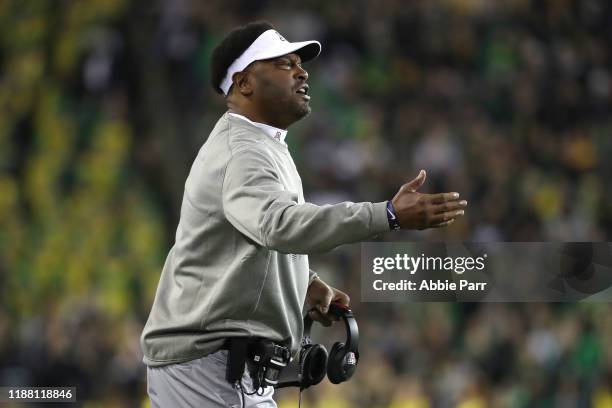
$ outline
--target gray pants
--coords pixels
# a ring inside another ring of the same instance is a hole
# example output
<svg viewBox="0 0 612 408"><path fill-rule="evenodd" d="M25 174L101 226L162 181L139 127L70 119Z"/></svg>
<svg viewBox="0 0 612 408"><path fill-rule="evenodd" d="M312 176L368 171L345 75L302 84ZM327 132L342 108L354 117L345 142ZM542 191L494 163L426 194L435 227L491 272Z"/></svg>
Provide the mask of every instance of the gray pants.
<svg viewBox="0 0 612 408"><path fill-rule="evenodd" d="M276 404L272 398L274 391L273 387L266 387L262 396L244 394L244 405L240 389L236 388L227 382L225 378L227 359L227 350L219 350L219 351L198 359L183 363L169 365L155 368L147 367L147 391L152 404L152 408L213 408L220 407L243 408L277 408ZM253 391L252 382L245 367L242 379L242 383L245 389L249 393Z"/></svg>

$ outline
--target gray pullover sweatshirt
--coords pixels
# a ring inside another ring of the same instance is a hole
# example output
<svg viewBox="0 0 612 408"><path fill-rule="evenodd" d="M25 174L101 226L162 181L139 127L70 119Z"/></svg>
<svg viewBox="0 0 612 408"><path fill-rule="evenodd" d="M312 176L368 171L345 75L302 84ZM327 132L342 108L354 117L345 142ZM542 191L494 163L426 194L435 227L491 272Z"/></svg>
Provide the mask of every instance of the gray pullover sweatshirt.
<svg viewBox="0 0 612 408"><path fill-rule="evenodd" d="M386 213L386 203L344 203L320 206L304 202L301 180L286 145L268 136L261 128L225 112L196 156L186 182L175 242L166 259L150 314L141 337L144 364L157 366L186 361L204 356L219 349L225 338L245 336L263 337L289 345L293 353L298 350L303 331L302 312L309 280L308 253L327 251L339 245L368 239L389 229Z"/></svg>

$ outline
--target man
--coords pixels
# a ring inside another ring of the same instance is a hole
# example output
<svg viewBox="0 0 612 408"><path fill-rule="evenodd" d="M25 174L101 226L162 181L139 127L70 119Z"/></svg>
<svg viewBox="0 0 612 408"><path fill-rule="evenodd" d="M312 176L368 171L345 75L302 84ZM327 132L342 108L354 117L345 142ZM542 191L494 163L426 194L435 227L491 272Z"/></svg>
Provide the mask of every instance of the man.
<svg viewBox="0 0 612 408"><path fill-rule="evenodd" d="M425 171L401 188L391 202L342 203L334 205L317 206L304 201L300 178L284 140L289 126L310 113L307 74L301 64L316 57L322 48L317 41L290 43L268 24L259 22L236 29L214 50L212 62L212 82L215 89L225 95L228 111L218 121L194 162L186 182L176 240L165 263L152 309L141 339L148 376L148 392L154 407L209 407L242 406L275 407L272 386L254 391L250 365L240 367L243 376L236 385L226 381L229 339L267 339L295 354L298 350L302 334L302 310L306 301L312 318L328 326L332 322L327 312L331 301L349 305L348 295L326 284L309 269L307 253L329 250L341 244L366 240L391 229L404 228L422 229L449 225L462 214L467 202L458 200L458 193L424 194L416 192L425 180Z"/></svg>

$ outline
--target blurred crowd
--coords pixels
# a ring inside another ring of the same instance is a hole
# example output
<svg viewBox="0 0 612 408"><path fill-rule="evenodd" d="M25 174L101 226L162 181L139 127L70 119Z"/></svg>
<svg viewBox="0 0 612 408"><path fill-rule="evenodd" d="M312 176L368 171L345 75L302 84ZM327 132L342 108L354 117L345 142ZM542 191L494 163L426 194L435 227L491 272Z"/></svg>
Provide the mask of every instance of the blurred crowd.
<svg viewBox="0 0 612 408"><path fill-rule="evenodd" d="M318 39L324 47L320 58L304 66L309 72L312 115L289 129L287 141L302 178L308 202L385 201L422 168L429 172L423 192L459 191L469 203L465 218L448 229L387 234L384 240L527 241L611 241L612 233L612 145L612 5L604 0L447 0L425 1L375 0L341 1L163 0L152 2L120 0L0 0L0 385L76 385L79 405L90 407L146 406L145 375L137 340L151 305L165 256L173 242L185 177L197 152L226 106L210 85L209 65L212 48L234 27L259 18L273 23L289 40ZM562 304L368 304L359 302L359 246L353 245L310 259L325 280L351 294L362 333L362 361L355 380L337 387L326 383L304 393L307 407L475 408L486 407L612 407L612 308L606 303ZM295 389L278 392L281 408L297 405ZM332 337L342 339L341 326Z"/></svg>

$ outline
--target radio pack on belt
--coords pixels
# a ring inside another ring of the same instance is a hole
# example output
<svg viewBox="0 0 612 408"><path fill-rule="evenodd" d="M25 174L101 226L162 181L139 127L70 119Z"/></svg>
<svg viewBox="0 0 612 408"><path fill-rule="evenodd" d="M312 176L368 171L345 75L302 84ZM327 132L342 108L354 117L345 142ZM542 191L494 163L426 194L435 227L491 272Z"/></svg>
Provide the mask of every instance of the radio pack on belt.
<svg viewBox="0 0 612 408"><path fill-rule="evenodd" d="M280 372L289 362L291 357L289 348L275 343L269 339L261 338L229 338L227 346L229 350L226 377L227 381L235 385L242 377L246 362L249 369L255 390L269 386L276 386Z"/></svg>

